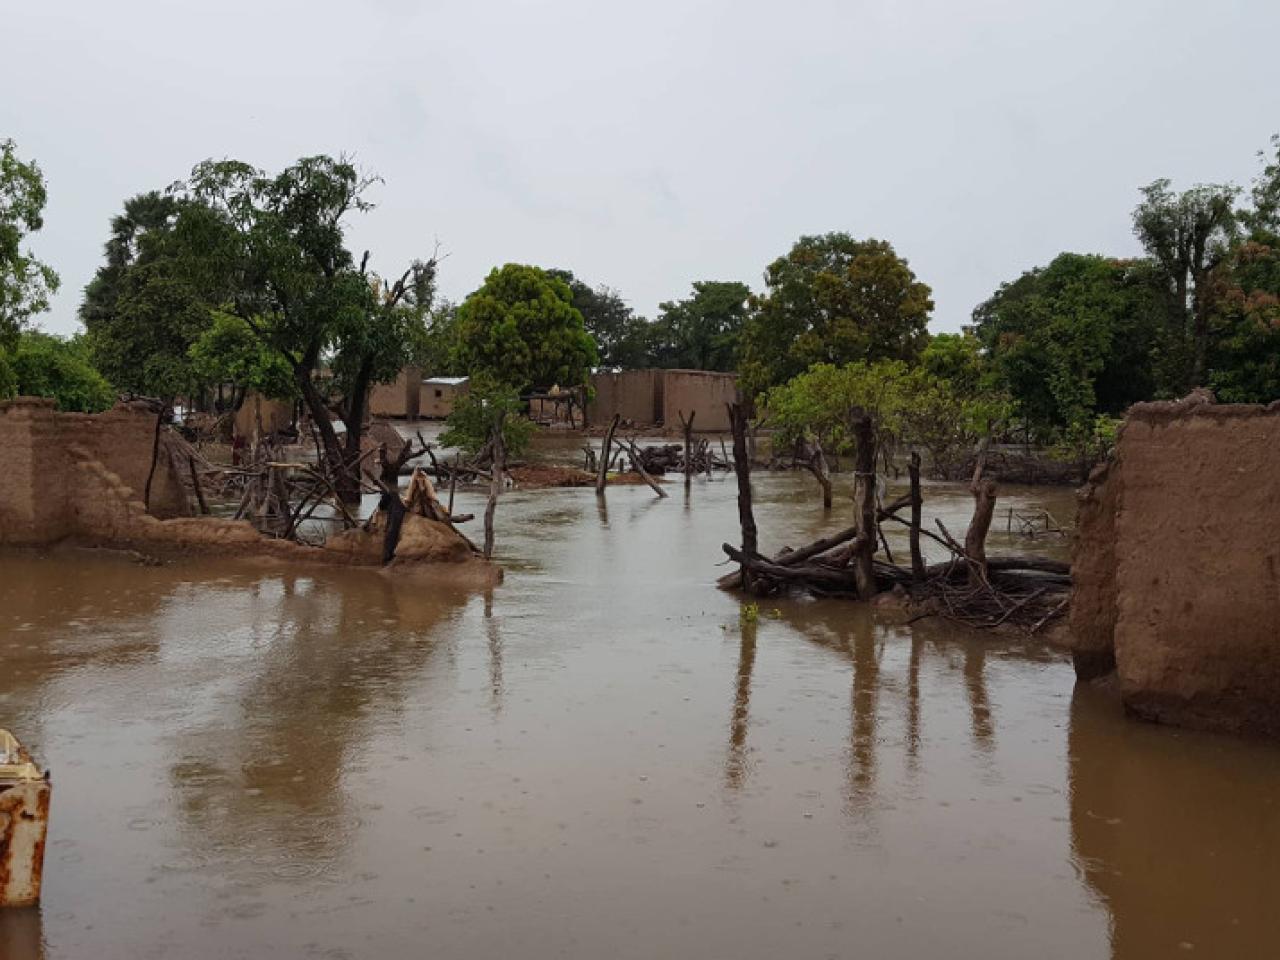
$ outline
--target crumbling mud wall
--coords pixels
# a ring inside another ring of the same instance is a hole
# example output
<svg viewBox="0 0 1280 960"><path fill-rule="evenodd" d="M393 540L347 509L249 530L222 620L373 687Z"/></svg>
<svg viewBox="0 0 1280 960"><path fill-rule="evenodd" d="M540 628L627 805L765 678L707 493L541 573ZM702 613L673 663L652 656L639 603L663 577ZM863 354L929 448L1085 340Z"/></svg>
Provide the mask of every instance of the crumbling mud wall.
<svg viewBox="0 0 1280 960"><path fill-rule="evenodd" d="M291 402L266 398L254 391L249 391L234 417L233 428L235 435L246 438L250 438L284 431L292 425L294 418L294 408Z"/></svg>
<svg viewBox="0 0 1280 960"><path fill-rule="evenodd" d="M501 580L501 569L476 558L475 548L451 525L418 516L407 516L392 564L382 564L384 533L381 514L368 530L357 529L333 536L321 547L264 537L248 521L198 516L176 510L180 498L185 506L186 492L163 442L152 482L152 510L143 505L142 494L150 467L156 417L143 404L123 405L100 415L59 414L47 400L22 398L0 405L0 449L5 451L7 469L0 472L0 545L37 546L67 540L99 546L129 548L154 553L209 553L292 562L318 562L410 570L431 565L431 577L470 586L485 586Z"/></svg>
<svg viewBox="0 0 1280 960"><path fill-rule="evenodd" d="M1267 407L1184 401L1138 405L1131 410L1119 437L1113 465L1084 492L1073 571L1072 640L1079 677L1096 676L1113 656L1125 707L1133 714L1159 722L1280 737L1280 402Z"/></svg>
<svg viewBox="0 0 1280 960"><path fill-rule="evenodd" d="M54 542L75 533L77 521L73 502L80 498L71 481L74 463L82 459L96 459L141 501L152 466L152 453L156 440L156 416L142 404L122 404L107 412L94 415L57 412L51 399L21 398L0 404L0 452L6 467L0 471L0 543L37 544ZM164 518L190 515L192 511L184 487L163 449L151 482L151 514Z"/></svg>

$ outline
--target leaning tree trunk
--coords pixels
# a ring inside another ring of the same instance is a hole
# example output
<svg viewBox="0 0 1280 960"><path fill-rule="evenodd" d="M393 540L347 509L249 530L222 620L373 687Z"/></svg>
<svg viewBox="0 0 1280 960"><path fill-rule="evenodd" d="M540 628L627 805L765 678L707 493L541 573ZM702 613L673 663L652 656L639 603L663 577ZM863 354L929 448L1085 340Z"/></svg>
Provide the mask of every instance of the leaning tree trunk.
<svg viewBox="0 0 1280 960"><path fill-rule="evenodd" d="M313 425L320 439L322 462L318 465L329 477L336 493L346 503L357 503L360 498L360 477L347 468L342 447L322 396L311 378L311 365L304 361L295 367L295 381L311 415Z"/></svg>
<svg viewBox="0 0 1280 960"><path fill-rule="evenodd" d="M985 551L985 542L992 520L996 503L996 481L983 478L986 456L990 441L988 437L982 439L970 487L975 502L974 513L966 534L964 548L969 564L969 582L976 587L987 580L987 563Z"/></svg>
<svg viewBox="0 0 1280 960"><path fill-rule="evenodd" d="M596 482L596 492L598 496L604 495L607 479L607 474L611 457L611 450L614 434L620 421L620 414L615 413L605 435L603 441Z"/></svg>

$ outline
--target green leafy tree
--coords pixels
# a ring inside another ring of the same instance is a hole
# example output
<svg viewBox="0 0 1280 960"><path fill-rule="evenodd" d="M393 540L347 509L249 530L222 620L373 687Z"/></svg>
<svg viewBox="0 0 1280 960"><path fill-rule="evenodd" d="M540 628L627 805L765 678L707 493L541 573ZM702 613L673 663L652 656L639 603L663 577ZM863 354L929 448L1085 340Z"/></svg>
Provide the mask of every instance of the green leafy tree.
<svg viewBox="0 0 1280 960"><path fill-rule="evenodd" d="M1280 398L1280 237L1271 241L1253 240L1238 245L1214 276L1214 308L1210 323L1211 334L1208 361L1208 384L1220 401L1242 403L1267 403Z"/></svg>
<svg viewBox="0 0 1280 960"><path fill-rule="evenodd" d="M599 365L606 368L636 369L651 366L650 340L646 336L649 323L643 318L636 315L623 299L619 291L604 285L593 288L578 278L569 270L553 269L547 271L549 276L564 281L570 288L572 306L582 314L584 327L596 344Z"/></svg>
<svg viewBox="0 0 1280 960"><path fill-rule="evenodd" d="M197 166L177 194L184 204L175 229L184 276L223 292L219 305L242 320L264 345L284 359L320 437L324 461L344 500L359 499L359 479L353 466L360 457L369 390L373 384L394 378L409 359L434 292L436 260L416 261L393 282L368 271L368 253L357 266L346 244L345 231L349 216L373 208L364 195L377 178L362 176L348 160L316 155L302 159L273 176L240 161L208 161ZM346 425L345 440L340 440L329 416L331 401Z"/></svg>
<svg viewBox="0 0 1280 960"><path fill-rule="evenodd" d="M693 296L681 300L661 303L659 318L655 323L660 346L657 358L661 366L720 371L731 371L737 369L739 340L748 314L749 287L740 282L698 281L693 284Z"/></svg>
<svg viewBox="0 0 1280 960"><path fill-rule="evenodd" d="M0 350L0 396L18 395L48 397L55 400L60 410L93 413L107 409L115 403L116 395L111 386L90 361L88 351L81 339L68 340L28 329L17 336L8 350Z"/></svg>
<svg viewBox="0 0 1280 960"><path fill-rule="evenodd" d="M35 258L23 245L28 235L41 229L47 193L44 177L35 161L24 162L18 158L14 141L0 139L0 345L12 342L31 316L47 310L50 298L59 286L59 278L52 269Z"/></svg>
<svg viewBox="0 0 1280 960"><path fill-rule="evenodd" d="M414 326L411 331L410 363L431 376L449 376L460 375L455 362L458 337L456 304L441 299L427 312L421 325Z"/></svg>
<svg viewBox="0 0 1280 960"><path fill-rule="evenodd" d="M797 375L816 363L840 364L893 358L914 363L925 345L927 323L933 307L930 288L920 281L888 242L873 239L857 240L843 232L801 238L788 253L767 267L765 294L752 298L752 314L742 333L741 371L744 387L752 394Z"/></svg>
<svg viewBox="0 0 1280 960"><path fill-rule="evenodd" d="M491 439L499 413L504 413L502 433L504 448L508 456L519 456L527 449L535 430L534 422L521 415L524 405L517 390L508 385L494 382L482 376L471 382L469 390L456 400L440 438L441 444L446 447L456 447L471 455L477 455Z"/></svg>
<svg viewBox="0 0 1280 960"><path fill-rule="evenodd" d="M1035 269L1006 284L974 311L975 335L989 357L996 380L1014 399L1022 416L1046 439L1075 423L1092 422L1097 413L1119 413L1132 402L1150 397L1154 389L1152 357L1160 334L1159 291L1148 281L1142 265L1091 255L1063 253L1045 267Z"/></svg>
<svg viewBox="0 0 1280 960"><path fill-rule="evenodd" d="M470 295L458 309L456 364L470 376L511 387L519 391L552 387L572 388L587 385L590 369L597 361L596 346L585 328L581 313L572 305L572 293L568 284L537 267L508 263L491 271L482 286Z"/></svg>
<svg viewBox="0 0 1280 960"><path fill-rule="evenodd" d="M1183 389L1205 385L1210 335L1210 319L1213 309L1209 276L1228 254L1238 230L1238 218L1234 203L1239 189L1229 185L1199 185L1181 193L1174 193L1168 179L1158 180L1142 189L1143 199L1133 212L1134 234L1161 270L1168 294L1167 337L1173 344L1182 343L1181 355L1186 358L1180 384Z"/></svg>
<svg viewBox="0 0 1280 960"><path fill-rule="evenodd" d="M163 398L170 402L179 395L199 393L201 385L191 359L191 348L213 323L213 306L224 293L225 285L209 281L208 271L194 271L176 234L180 215L188 206L176 195L152 191L127 200L122 213L114 218L104 250L104 262L86 288L80 312L95 365L119 388L132 393Z"/></svg>
<svg viewBox="0 0 1280 960"><path fill-rule="evenodd" d="M921 356L919 365L932 379L948 381L960 394L969 395L976 394L986 381L990 379L989 366L983 353L981 344L973 333L953 334L944 333L931 336Z"/></svg>
<svg viewBox="0 0 1280 960"><path fill-rule="evenodd" d="M826 453L845 454L853 451L854 421L863 411L873 417L878 446L889 450L904 442L921 445L928 451L935 475L946 475L960 456L969 454L978 439L1000 429L1010 416L1012 407L1007 395L987 389L969 394L921 367L911 368L901 361L884 360L873 363L861 361L841 366L817 364L791 380L768 391L763 402L770 423L775 429L774 443L779 450L816 441Z"/></svg>
<svg viewBox="0 0 1280 960"><path fill-rule="evenodd" d="M286 400L297 398L297 391L290 367L281 355L267 347L241 318L217 310L213 315L213 323L192 345L189 351L192 369L199 378L208 383L232 385L233 395L223 404L227 410L239 410L248 391L254 391L268 398Z"/></svg>

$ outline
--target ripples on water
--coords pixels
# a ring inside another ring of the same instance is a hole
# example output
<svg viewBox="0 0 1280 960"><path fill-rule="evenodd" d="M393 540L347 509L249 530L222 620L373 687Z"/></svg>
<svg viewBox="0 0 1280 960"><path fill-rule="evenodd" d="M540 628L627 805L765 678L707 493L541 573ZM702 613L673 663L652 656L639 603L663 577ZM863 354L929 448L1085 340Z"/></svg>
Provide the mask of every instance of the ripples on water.
<svg viewBox="0 0 1280 960"><path fill-rule="evenodd" d="M367 571L268 572L199 560L153 568L88 551L0 555L0 716L53 768L55 796L42 912L0 915L0 957L296 956L393 957L1062 957L1275 956L1280 938L1280 760L1273 747L1127 723L1107 691L1075 690L1069 662L1044 646L973 635L934 621L898 627L844 601L764 600L758 622L743 622L736 599L713 589L722 541L737 539L733 483L719 478L659 502L645 488L614 488L600 505L590 490L515 492L501 502L498 541L508 580L488 596L399 584ZM848 523L849 507L826 520L804 476L764 476L756 489L762 542L772 549ZM955 531L967 522L968 496L935 487L926 504ZM1011 490L1005 502L1070 515L1070 493ZM992 549L1021 549L996 521Z"/></svg>

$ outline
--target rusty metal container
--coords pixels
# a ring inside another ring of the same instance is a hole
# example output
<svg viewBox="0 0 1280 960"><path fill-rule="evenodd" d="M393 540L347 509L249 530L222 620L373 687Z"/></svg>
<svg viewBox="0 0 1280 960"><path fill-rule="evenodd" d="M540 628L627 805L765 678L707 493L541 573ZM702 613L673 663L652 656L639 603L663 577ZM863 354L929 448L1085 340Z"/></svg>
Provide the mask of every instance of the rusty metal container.
<svg viewBox="0 0 1280 960"><path fill-rule="evenodd" d="M37 766L18 740L7 730L0 729L0 908L32 906L39 902L42 873L50 804L51 784L48 775Z"/></svg>

